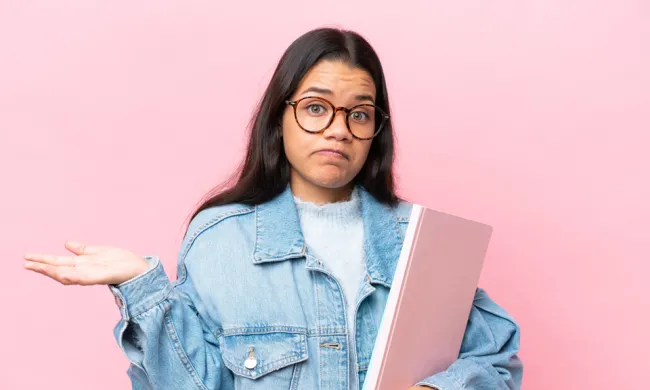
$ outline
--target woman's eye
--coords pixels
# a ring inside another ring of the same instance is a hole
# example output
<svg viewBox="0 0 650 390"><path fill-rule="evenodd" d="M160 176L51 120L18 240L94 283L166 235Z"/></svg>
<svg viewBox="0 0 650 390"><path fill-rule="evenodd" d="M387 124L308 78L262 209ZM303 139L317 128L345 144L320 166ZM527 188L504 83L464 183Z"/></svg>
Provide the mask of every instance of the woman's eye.
<svg viewBox="0 0 650 390"><path fill-rule="evenodd" d="M307 107L308 111L312 114L322 114L325 110L325 109L322 105L316 104L312 104Z"/></svg>
<svg viewBox="0 0 650 390"><path fill-rule="evenodd" d="M358 111L356 111L351 113L351 116L353 120L361 122L367 120L368 118L368 114L364 112Z"/></svg>

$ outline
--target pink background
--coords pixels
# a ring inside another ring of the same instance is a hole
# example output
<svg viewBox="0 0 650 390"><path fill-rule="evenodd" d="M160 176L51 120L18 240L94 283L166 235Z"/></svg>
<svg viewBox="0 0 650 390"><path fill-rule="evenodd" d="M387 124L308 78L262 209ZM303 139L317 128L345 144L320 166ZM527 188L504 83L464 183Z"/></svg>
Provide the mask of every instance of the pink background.
<svg viewBox="0 0 650 390"><path fill-rule="evenodd" d="M284 48L300 34L319 25L337 25L358 30L376 47L385 66L397 129L401 194L419 203L486 222L496 226L481 284L520 321L525 372L524 389L634 389L647 387L650 305L648 222L650 215L650 3L646 0L603 1L551 0L376 2L291 2L280 6L274 2L156 1L143 2L66 0L40 2L0 0L0 166L2 182L0 209L0 256L3 260L0 389L126 389L126 363L111 334L119 315L107 287L65 287L22 269L22 254L27 251L63 251L63 240L71 238L161 255L172 278L184 222L197 200L236 166L242 154L247 120Z"/></svg>

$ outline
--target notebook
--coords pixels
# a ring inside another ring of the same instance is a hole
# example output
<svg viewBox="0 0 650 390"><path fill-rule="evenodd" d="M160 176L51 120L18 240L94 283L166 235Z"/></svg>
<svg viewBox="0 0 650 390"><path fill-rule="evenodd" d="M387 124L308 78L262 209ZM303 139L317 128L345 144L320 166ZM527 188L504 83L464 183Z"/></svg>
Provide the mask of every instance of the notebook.
<svg viewBox="0 0 650 390"><path fill-rule="evenodd" d="M363 390L384 390L407 389L429 376L447 369L458 357L484 260L492 232L492 226L433 210L419 205L413 205L409 224L407 228L404 242L364 383Z"/></svg>

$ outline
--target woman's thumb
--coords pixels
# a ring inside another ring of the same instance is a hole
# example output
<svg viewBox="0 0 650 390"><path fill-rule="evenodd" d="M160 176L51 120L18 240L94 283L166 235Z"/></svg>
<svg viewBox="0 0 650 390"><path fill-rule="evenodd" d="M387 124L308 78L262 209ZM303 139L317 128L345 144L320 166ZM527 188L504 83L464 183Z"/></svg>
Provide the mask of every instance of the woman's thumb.
<svg viewBox="0 0 650 390"><path fill-rule="evenodd" d="M64 243L66 248L67 249L78 256L85 255L90 255L95 254L102 251L107 248L100 246L89 246L83 243L77 241L69 240Z"/></svg>

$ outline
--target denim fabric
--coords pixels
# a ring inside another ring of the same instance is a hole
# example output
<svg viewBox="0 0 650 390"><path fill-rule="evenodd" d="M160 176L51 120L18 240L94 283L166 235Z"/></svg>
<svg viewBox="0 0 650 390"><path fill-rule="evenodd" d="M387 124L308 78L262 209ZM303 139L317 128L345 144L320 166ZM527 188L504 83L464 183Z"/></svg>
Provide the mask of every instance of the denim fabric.
<svg viewBox="0 0 650 390"><path fill-rule="evenodd" d="M345 298L338 282L306 248L291 191L288 189L270 202L256 206L228 205L204 210L192 220L179 252L176 281L170 282L158 257L147 256L150 268L146 273L109 289L115 296L122 317L113 331L118 343L131 363L127 372L135 389L252 389L291 390L348 389L351 348L355 348L358 386L362 387L410 215L411 205L403 202L393 208L380 203L360 187L368 275L357 296L355 334L348 335ZM478 288L459 358L447 371L422 379L421 385L439 389L518 389L521 382L522 366L517 354L519 347L519 328L511 317Z"/></svg>

